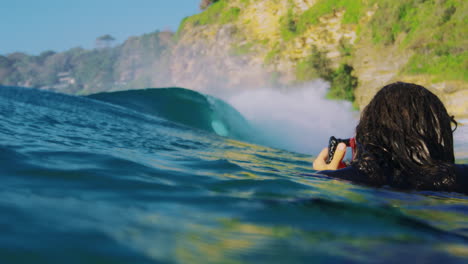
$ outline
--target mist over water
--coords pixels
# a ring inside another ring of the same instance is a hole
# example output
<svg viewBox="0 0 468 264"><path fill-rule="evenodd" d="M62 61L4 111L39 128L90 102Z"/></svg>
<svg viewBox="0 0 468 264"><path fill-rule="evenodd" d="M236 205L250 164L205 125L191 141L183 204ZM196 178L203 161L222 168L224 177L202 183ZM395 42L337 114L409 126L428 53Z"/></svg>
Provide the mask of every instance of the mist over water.
<svg viewBox="0 0 468 264"><path fill-rule="evenodd" d="M320 150L328 145L329 136L344 138L352 137L358 121L358 113L352 109L350 102L327 100L325 97L329 84L320 80L316 80L301 87L283 91L271 89L263 89L247 91L224 98L247 119L258 133L259 140L263 141L267 145L291 151L308 154L317 154Z"/></svg>
<svg viewBox="0 0 468 264"><path fill-rule="evenodd" d="M461 162L459 163L467 163L468 161L468 119L463 119L461 120L457 120L458 123L459 121L459 126L457 128L454 132L454 145L455 159L459 161Z"/></svg>

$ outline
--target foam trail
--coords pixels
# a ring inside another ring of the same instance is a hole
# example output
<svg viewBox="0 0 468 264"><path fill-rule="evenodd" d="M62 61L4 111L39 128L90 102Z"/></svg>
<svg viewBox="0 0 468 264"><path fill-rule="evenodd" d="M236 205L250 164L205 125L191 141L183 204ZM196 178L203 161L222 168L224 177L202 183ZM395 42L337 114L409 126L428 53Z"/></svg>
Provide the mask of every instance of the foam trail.
<svg viewBox="0 0 468 264"><path fill-rule="evenodd" d="M356 112L352 111L351 103L342 101L334 101L325 99L325 95L328 88L328 83L318 80L287 92L269 89L253 90L234 95L225 99L234 107L250 122L259 133L259 137L268 145L296 152L310 154L318 154L323 147L327 146L329 137L333 135L342 138L353 137L358 118Z"/></svg>

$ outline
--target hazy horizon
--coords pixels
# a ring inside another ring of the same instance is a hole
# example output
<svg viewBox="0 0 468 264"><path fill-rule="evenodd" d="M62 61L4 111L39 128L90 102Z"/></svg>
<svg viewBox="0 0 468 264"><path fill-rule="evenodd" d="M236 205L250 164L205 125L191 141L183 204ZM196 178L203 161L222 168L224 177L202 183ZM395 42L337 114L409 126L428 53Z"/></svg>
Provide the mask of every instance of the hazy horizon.
<svg viewBox="0 0 468 264"><path fill-rule="evenodd" d="M117 43L121 43L131 36L137 36L159 30L169 30L176 31L183 18L199 12L199 0L156 1L152 0L139 0L137 4L128 0L102 0L98 1L84 0L79 2L71 1L45 0L41 1L25 0L16 0L2 3L2 23L0 23L0 33L2 37L0 44L0 55L5 55L17 52L21 52L31 55L36 55L48 50L60 52L77 47L81 47L87 49L94 48L96 38L105 34L109 34L115 38Z"/></svg>

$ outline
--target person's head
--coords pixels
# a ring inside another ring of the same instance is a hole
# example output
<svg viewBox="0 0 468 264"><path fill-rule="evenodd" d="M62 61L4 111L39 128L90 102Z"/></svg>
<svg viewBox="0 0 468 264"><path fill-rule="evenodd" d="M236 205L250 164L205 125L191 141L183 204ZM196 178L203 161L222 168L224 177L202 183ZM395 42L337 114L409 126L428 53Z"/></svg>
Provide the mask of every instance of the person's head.
<svg viewBox="0 0 468 264"><path fill-rule="evenodd" d="M454 164L453 141L451 123L456 124L455 120L448 114L446 109L438 97L425 88L415 84L396 82L383 87L375 96L362 113L360 121L356 129L357 154L353 166L369 175L371 182L376 185L390 185L401 188L424 189L442 189L446 186L450 186L454 181Z"/></svg>

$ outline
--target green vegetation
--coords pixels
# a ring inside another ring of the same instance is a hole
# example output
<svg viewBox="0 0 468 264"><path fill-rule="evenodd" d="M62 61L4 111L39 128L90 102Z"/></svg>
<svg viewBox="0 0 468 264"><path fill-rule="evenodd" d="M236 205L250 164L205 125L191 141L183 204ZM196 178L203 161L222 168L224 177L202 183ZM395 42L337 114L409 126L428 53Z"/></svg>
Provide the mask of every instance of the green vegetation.
<svg viewBox="0 0 468 264"><path fill-rule="evenodd" d="M465 0L444 0L434 1L410 0L399 2L388 0L373 0L373 2L379 3L380 7L369 24L373 43L386 45L393 44L399 37L402 42L399 46L403 49L409 48L414 50L415 54L410 60L407 66L403 69L403 73L412 74L432 74L439 80L468 80L467 69L467 51L466 41L468 37L467 19L468 5Z"/></svg>
<svg viewBox="0 0 468 264"><path fill-rule="evenodd" d="M352 55L352 49L353 47L351 43L350 44L350 40L342 37L339 42L339 47L338 47L340 52L343 56L347 57Z"/></svg>
<svg viewBox="0 0 468 264"><path fill-rule="evenodd" d="M238 43L234 43L231 47L231 55L238 56L240 56L245 55L251 53L257 49L254 48L260 48L258 47L266 48L268 43L267 39L263 40L259 40L247 42Z"/></svg>
<svg viewBox="0 0 468 264"><path fill-rule="evenodd" d="M300 17L298 21L298 28L299 32L303 32L308 26L319 23L319 18L327 14L331 14L338 11L345 10L342 22L345 24L357 24L360 18L363 14L364 8L362 0L320 0L314 5L309 9L303 13Z"/></svg>
<svg viewBox="0 0 468 264"><path fill-rule="evenodd" d="M113 84L113 79L114 71L113 67L119 53L114 49L104 49L100 50L96 49L91 51L76 55L71 52L72 57L76 56L80 57L79 61L76 65L73 70L73 75L78 83L93 83L96 79L102 85ZM89 88L86 89L82 92L87 92Z"/></svg>
<svg viewBox="0 0 468 264"><path fill-rule="evenodd" d="M308 10L300 15L294 14L291 8L280 20L283 40L287 41L305 32L310 26L318 23L320 17L341 10L345 10L342 22L346 24L357 24L366 11L377 6L376 12L368 25L360 25L360 34L370 32L373 45L386 45L395 44L397 39L402 42L398 44L401 49L412 49L415 53L408 63L402 70L402 74L426 74L434 76L434 81L455 80L468 81L468 59L466 41L468 37L468 20L466 16L468 12L467 2L462 0L408 0L404 1L382 0L357 1L349 0L334 0L328 1L320 0ZM336 71L331 71L329 67L321 64L326 64L326 60L317 52L313 52L312 56L297 63L296 76L298 81L304 81L319 77L326 79L332 83L329 94L330 98L342 98L353 101L353 91L358 79L352 76L352 68L344 62ZM346 40L342 39L339 44L340 52L346 57L352 56L352 47ZM267 57L275 58L273 50Z"/></svg>
<svg viewBox="0 0 468 264"><path fill-rule="evenodd" d="M466 31L463 26L457 27L453 27L467 22L466 15L468 11L466 1L462 0L440 0L436 1L420 0L409 0L397 2L389 0L373 0L372 2L378 4L379 6L369 26L372 31L373 43L392 44L402 32L405 34L405 44L410 45L421 40L427 41L430 36L434 34L436 35L447 30L451 30ZM449 34L453 36L459 34Z"/></svg>
<svg viewBox="0 0 468 264"><path fill-rule="evenodd" d="M230 8L222 14L219 20L219 23L224 24L225 24L236 21L240 13L240 8L234 7L232 8Z"/></svg>
<svg viewBox="0 0 468 264"><path fill-rule="evenodd" d="M255 44L254 42L250 42L248 43L247 43L239 45L236 44L232 46L231 51L231 55L238 56L240 56L245 55L250 53Z"/></svg>
<svg viewBox="0 0 468 264"><path fill-rule="evenodd" d="M332 70L330 62L325 53L320 51L315 47L313 47L312 54L307 58L297 64L296 71L296 79L302 82L314 79L319 77L330 82L331 86L327 96L330 99L339 99L351 101L354 101L354 91L357 86L358 82L357 78L352 75L353 67L347 64L343 64L336 70Z"/></svg>
<svg viewBox="0 0 468 264"><path fill-rule="evenodd" d="M185 27L185 26L189 20L190 17L184 17L179 25L179 26L175 34L174 35L174 41L177 42L180 38L183 31Z"/></svg>
<svg viewBox="0 0 468 264"><path fill-rule="evenodd" d="M308 81L319 77L329 81L331 81L333 72L331 68L330 60L326 56L324 52L320 51L313 45L311 55L298 63L296 67L296 79L299 81Z"/></svg>
<svg viewBox="0 0 468 264"><path fill-rule="evenodd" d="M468 76L467 72L468 66L468 52L466 51L460 54L453 53L442 54L438 54L437 51L432 51L427 54L415 54L410 60L403 70L404 73L415 74L429 74L435 76L434 81L451 80L459 80L468 81Z"/></svg>
<svg viewBox="0 0 468 264"><path fill-rule="evenodd" d="M341 10L345 10L342 22L345 24L358 24L360 17L364 14L365 8L362 0L321 0L303 13L299 15L294 14L293 10L291 7L285 16L280 19L281 29L281 35L286 41L305 32L307 28L318 23L321 16L334 13Z"/></svg>
<svg viewBox="0 0 468 264"><path fill-rule="evenodd" d="M327 95L328 98L333 99L340 99L347 100L353 102L355 101L354 91L358 83L358 79L354 76L352 74L353 69L350 65L346 64L342 64L337 70L332 73L331 78L331 84L330 89Z"/></svg>
<svg viewBox="0 0 468 264"><path fill-rule="evenodd" d="M314 68L308 60L302 60L297 63L296 68L296 80L300 82L311 80L320 77L318 73L316 68Z"/></svg>
<svg viewBox="0 0 468 264"><path fill-rule="evenodd" d="M220 0L214 2L207 7L205 11L190 17L186 18L181 25L182 29L188 23L189 23L195 26L213 24L225 24L230 23L236 21L241 11L239 7L232 7L228 8L229 6L227 0Z"/></svg>
<svg viewBox="0 0 468 264"><path fill-rule="evenodd" d="M286 15L281 18L280 19L280 25L281 25L280 29L280 33L283 39L283 40L287 41L293 38L297 35L297 19L295 16L292 8L290 8L287 13Z"/></svg>
<svg viewBox="0 0 468 264"><path fill-rule="evenodd" d="M404 1L382 0L371 0L367 1L357 0L319 0L317 3L300 15L294 14L293 9L289 9L286 15L280 19L281 35L284 41L288 41L295 37L304 33L310 26L318 23L320 17L341 10L345 10L342 22L346 24L357 24L366 11L377 5L376 12L368 25L361 30L370 32L372 42L376 45L393 45L398 38L403 41L399 44L402 49L411 49L415 51L415 55L411 58L408 64L401 72L408 74L427 74L434 75L437 80L467 80L468 76L466 72L468 67L467 62L466 40L468 36L468 20L466 16L468 12L468 5L466 1L460 0L408 0ZM297 76L300 81L314 75L314 69L307 66L308 62L302 61L298 63ZM340 42L340 52L346 56L351 56L352 48L347 42ZM274 58L276 54L270 53L267 58Z"/></svg>
<svg viewBox="0 0 468 264"><path fill-rule="evenodd" d="M218 20L222 12L225 8L227 3L226 1L218 1L209 6L206 10L198 14L192 16L185 19L184 24L190 23L191 24L195 26L211 24Z"/></svg>

